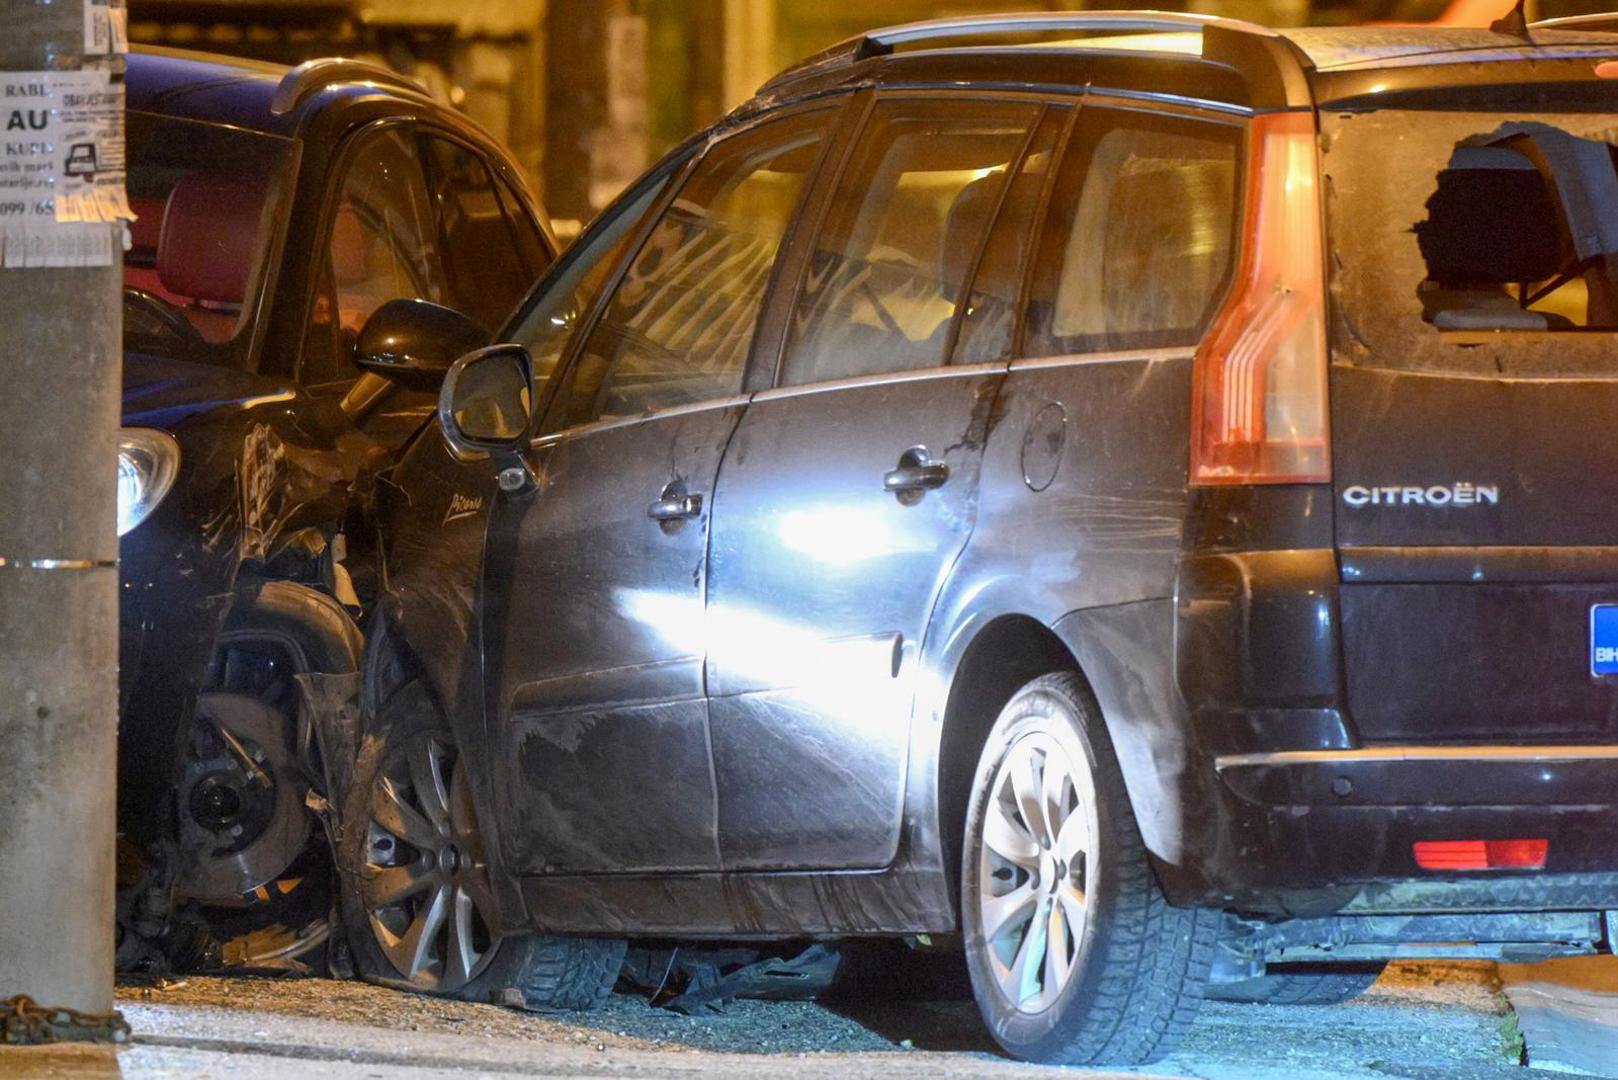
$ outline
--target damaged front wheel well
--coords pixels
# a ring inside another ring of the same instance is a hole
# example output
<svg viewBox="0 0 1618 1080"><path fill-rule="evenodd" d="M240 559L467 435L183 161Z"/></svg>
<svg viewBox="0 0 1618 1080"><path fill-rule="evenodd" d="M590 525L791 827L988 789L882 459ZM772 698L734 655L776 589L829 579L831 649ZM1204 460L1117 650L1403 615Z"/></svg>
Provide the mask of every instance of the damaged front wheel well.
<svg viewBox="0 0 1618 1080"><path fill-rule="evenodd" d="M1031 617L1003 616L986 625L968 646L952 678L943 726L937 788L940 833L952 898L958 895L964 824L979 755L1002 707L1024 684L1040 676L1061 671L1083 672L1068 649L1050 629Z"/></svg>
<svg viewBox="0 0 1618 1080"><path fill-rule="evenodd" d="M366 625L366 647L362 670L362 724L367 731L373 726L376 712L392 695L411 682L421 680L431 685L425 666L421 664L403 635L398 633L385 607L380 606Z"/></svg>

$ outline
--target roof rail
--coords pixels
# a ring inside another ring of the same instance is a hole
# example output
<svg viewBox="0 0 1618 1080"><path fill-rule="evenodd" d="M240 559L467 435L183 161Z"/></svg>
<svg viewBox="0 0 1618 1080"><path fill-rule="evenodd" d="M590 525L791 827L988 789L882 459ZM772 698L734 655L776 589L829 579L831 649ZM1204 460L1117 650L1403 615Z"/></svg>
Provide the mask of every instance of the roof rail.
<svg viewBox="0 0 1618 1080"><path fill-rule="evenodd" d="M288 114L302 101L325 87L342 83L372 83L423 94L428 93L421 84L397 72L371 63L338 57L310 59L291 69L281 80L272 99L271 112L276 115Z"/></svg>
<svg viewBox="0 0 1618 1080"><path fill-rule="evenodd" d="M1537 21L1530 24L1530 29L1550 29L1604 33L1618 33L1618 12L1603 13L1569 16Z"/></svg>
<svg viewBox="0 0 1618 1080"><path fill-rule="evenodd" d="M1125 34L1142 33L1199 32L1203 35L1203 58L1242 67L1250 66L1257 53L1265 54L1269 88L1279 92L1280 103L1289 106L1307 105L1310 99L1304 75L1311 65L1301 51L1277 31L1248 21L1187 13L1152 11L1096 11L1046 14L968 16L911 23L876 30L849 38L783 71L763 85L765 91L812 72L855 64L865 59L892 54L897 46L953 38L987 38L1035 33L1088 32Z"/></svg>

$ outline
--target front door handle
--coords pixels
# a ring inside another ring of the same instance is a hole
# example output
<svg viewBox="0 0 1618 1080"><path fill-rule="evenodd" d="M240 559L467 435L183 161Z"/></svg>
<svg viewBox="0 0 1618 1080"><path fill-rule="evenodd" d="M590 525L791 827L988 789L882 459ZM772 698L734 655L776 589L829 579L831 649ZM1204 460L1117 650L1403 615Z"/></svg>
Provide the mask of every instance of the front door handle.
<svg viewBox="0 0 1618 1080"><path fill-rule="evenodd" d="M674 522L695 518L701 515L703 502L702 495L697 493L678 495L666 495L651 504L648 510L648 517L659 522Z"/></svg>
<svg viewBox="0 0 1618 1080"><path fill-rule="evenodd" d="M949 480L950 470L946 463L932 460L925 446L917 446L906 450L899 459L898 466L884 475L883 484L885 490L899 496L919 496L923 493L943 486Z"/></svg>

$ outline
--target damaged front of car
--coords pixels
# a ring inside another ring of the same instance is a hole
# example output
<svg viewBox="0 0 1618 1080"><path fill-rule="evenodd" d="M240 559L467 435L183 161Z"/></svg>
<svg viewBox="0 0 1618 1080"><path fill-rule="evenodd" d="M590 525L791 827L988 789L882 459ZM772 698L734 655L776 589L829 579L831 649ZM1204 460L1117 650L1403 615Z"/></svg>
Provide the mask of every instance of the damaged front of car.
<svg viewBox="0 0 1618 1080"><path fill-rule="evenodd" d="M131 355L126 360L125 426L120 451L121 685L120 796L120 967L145 969L270 959L259 942L238 940L227 957L225 944L265 927L323 933L326 903L319 865L317 826L305 803L329 788L324 765L343 761L340 718L357 691L362 640L356 624L358 601L343 564L342 512L365 463L364 454L302 449L281 436L297 397L290 388L232 373L181 371L161 360ZM279 908L261 928L252 900ZM296 906L310 910L289 916L288 897L301 890Z"/></svg>
<svg viewBox="0 0 1618 1080"><path fill-rule="evenodd" d="M313 60L295 69L168 50L136 50L129 61L129 196L136 213L124 266L125 350L120 475L119 969L153 972L200 967L292 967L317 960L332 928L334 812L355 757L364 599L370 591L367 513L377 475L431 414L434 391L451 359L487 340L483 326L438 299L504 312L553 251L542 214L490 137L392 72L345 60ZM400 223L397 202L434 207L433 220ZM486 251L486 264L467 270L466 249Z"/></svg>

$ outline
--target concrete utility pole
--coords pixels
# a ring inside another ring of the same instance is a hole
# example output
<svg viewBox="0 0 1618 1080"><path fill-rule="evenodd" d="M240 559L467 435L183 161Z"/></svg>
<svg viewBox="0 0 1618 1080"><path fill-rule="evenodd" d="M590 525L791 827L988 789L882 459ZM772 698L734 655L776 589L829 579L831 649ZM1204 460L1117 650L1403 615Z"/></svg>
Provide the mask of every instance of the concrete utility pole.
<svg viewBox="0 0 1618 1080"><path fill-rule="evenodd" d="M543 199L560 231L570 237L643 171L646 164L648 111L646 17L635 12L629 0L548 0L545 23L547 86L547 109Z"/></svg>
<svg viewBox="0 0 1618 1080"><path fill-rule="evenodd" d="M97 1012L111 1009L113 981L117 630L116 441L121 399L121 249L119 225L101 222L95 209L76 210L98 223L64 230L57 226L71 178L52 185L58 204L13 201L0 171L0 228L6 246L0 256L0 1001L24 993L41 1005ZM11 72L75 72L85 65L87 12L79 0L0 0L0 133L0 157L35 155L40 169L57 168L46 145L77 96L38 102ZM96 145L106 167L116 146ZM39 110L49 103L65 114L48 119ZM21 242L31 235L40 239L26 254ZM89 144L72 134L75 155ZM121 192L122 160L115 160L116 178ZM36 222L12 227L31 213ZM43 73L36 86L55 85ZM102 70L121 61L103 57ZM101 255L83 254L99 243Z"/></svg>

